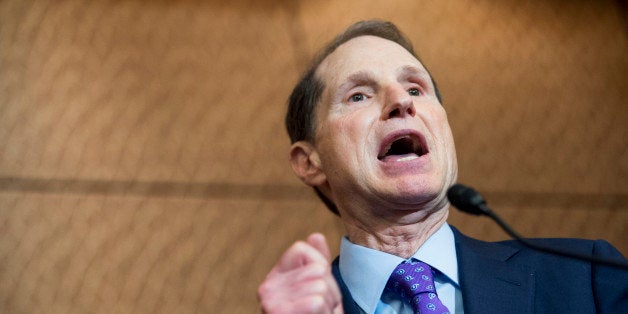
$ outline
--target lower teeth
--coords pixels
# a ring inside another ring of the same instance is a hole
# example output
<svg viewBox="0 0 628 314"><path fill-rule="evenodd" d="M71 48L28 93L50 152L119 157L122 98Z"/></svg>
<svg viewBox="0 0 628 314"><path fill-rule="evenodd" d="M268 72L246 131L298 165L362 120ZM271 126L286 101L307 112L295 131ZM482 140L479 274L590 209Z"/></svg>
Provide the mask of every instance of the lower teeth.
<svg viewBox="0 0 628 314"><path fill-rule="evenodd" d="M402 161L406 161L416 159L420 157L416 156L406 156L408 157L404 157L397 160L398 162Z"/></svg>

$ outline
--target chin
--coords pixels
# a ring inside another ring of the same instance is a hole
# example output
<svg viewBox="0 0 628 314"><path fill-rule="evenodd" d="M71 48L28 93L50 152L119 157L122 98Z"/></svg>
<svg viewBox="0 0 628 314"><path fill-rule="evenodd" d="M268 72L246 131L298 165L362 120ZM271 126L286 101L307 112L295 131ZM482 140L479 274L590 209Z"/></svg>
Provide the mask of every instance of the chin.
<svg viewBox="0 0 628 314"><path fill-rule="evenodd" d="M400 203L409 204L420 205L431 202L440 203L440 198L444 197L445 193L443 190L442 185L430 184L427 182L412 180L410 181L397 182L393 190L389 191L390 197Z"/></svg>

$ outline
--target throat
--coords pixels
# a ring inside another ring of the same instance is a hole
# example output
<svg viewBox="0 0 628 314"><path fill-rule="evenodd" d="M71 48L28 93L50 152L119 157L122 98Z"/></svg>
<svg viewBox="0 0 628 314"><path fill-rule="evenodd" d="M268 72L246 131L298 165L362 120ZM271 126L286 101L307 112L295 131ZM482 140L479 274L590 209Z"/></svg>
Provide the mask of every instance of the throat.
<svg viewBox="0 0 628 314"><path fill-rule="evenodd" d="M391 254L406 259L412 257L418 250L446 221L447 213L442 217L433 214L425 220L412 224L392 226L389 225L382 228L366 228L353 225L345 224L351 242L366 247Z"/></svg>

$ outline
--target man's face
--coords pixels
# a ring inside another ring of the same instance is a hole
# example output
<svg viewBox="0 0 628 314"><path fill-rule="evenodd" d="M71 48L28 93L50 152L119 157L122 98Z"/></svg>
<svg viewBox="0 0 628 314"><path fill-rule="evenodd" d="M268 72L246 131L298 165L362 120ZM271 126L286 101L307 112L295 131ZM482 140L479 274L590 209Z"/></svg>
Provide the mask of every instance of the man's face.
<svg viewBox="0 0 628 314"><path fill-rule="evenodd" d="M320 102L316 110L317 124L314 147L320 159L320 166L326 181L325 188L329 196L342 208L367 204L375 207L401 209L415 209L422 206L438 206L444 204L446 199L446 189L455 182L457 174L457 164L453 140L444 109L437 99L430 76L421 63L400 45L382 38L371 36L361 36L344 43L321 63L316 74L324 82L325 88Z"/></svg>

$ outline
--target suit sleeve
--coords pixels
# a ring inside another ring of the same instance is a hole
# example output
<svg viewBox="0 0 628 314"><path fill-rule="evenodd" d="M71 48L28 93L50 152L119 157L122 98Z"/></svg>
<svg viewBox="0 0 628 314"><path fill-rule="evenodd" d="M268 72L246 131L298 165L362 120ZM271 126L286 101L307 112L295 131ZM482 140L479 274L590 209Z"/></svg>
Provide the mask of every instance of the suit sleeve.
<svg viewBox="0 0 628 314"><path fill-rule="evenodd" d="M592 270L592 280L596 306L598 313L628 313L628 270L622 269L615 267L599 265L594 264ZM594 243L592 255L614 260L626 262L626 258L615 248L607 242L603 240L599 240Z"/></svg>

